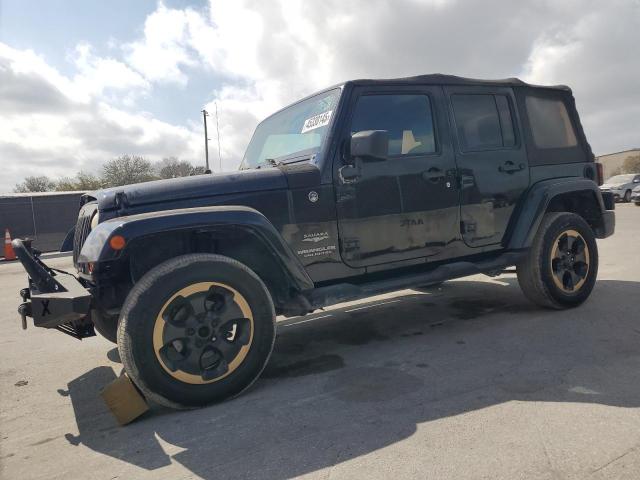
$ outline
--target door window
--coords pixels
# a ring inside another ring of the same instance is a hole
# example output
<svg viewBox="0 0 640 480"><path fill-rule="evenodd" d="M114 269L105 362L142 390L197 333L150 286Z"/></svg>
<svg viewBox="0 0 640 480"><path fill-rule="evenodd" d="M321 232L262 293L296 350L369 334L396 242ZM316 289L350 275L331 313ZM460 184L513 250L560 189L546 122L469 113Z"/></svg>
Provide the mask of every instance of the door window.
<svg viewBox="0 0 640 480"><path fill-rule="evenodd" d="M463 152L509 148L514 147L516 142L513 119L508 97L504 95L478 94L455 94L451 96L458 138Z"/></svg>
<svg viewBox="0 0 640 480"><path fill-rule="evenodd" d="M407 94L392 94L388 95L365 95L358 98L351 124L351 133L369 130L387 130L389 137L389 156L404 156L434 153L436 148L433 117L430 99L427 95Z"/></svg>

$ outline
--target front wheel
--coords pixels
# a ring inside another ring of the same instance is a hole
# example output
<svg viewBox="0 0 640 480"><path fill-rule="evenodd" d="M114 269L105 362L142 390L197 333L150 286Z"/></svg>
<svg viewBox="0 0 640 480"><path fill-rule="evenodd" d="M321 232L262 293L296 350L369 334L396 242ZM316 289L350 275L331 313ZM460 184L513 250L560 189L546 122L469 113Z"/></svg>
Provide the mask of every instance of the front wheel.
<svg viewBox="0 0 640 480"><path fill-rule="evenodd" d="M275 315L273 303L265 285L255 273L243 264L227 257L211 254L189 254L171 259L149 271L134 287L128 296L122 310L118 330L118 347L124 368L133 381L147 397L160 404L174 408L189 408L207 405L239 394L255 381L265 366L272 350L275 337Z"/></svg>
<svg viewBox="0 0 640 480"><path fill-rule="evenodd" d="M560 309L578 306L588 298L595 284L598 267L598 251L593 231L583 218L573 213L547 213L543 218L526 258L517 265L518 281L525 296L538 305L550 308Z"/></svg>
<svg viewBox="0 0 640 480"><path fill-rule="evenodd" d="M631 191L629 190L627 190L624 195L623 200L624 203L629 203L631 199Z"/></svg>

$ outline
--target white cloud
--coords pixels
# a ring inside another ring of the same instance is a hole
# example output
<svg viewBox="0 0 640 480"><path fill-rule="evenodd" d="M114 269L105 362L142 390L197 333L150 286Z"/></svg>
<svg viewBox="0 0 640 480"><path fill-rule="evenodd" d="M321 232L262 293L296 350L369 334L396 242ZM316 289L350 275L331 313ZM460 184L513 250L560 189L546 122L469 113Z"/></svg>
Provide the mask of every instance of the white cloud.
<svg viewBox="0 0 640 480"><path fill-rule="evenodd" d="M189 58L189 62L177 61L167 79L188 77L182 66L197 64L229 80L206 105L212 111L214 100L219 106L225 163L228 168L239 160L253 128L259 119L298 98L328 85L352 78L393 77L435 72L490 78L517 76L542 84L568 83L573 87L589 138L597 153L637 146L640 140L630 124L638 112L628 104L640 105L640 92L635 87L640 70L640 62L633 61L633 46L640 44L640 18L638 2L618 0L604 4L590 0L559 2L512 2L505 0L470 2L439 0L399 0L392 2L373 2L368 0L309 2L286 0L259 2L251 0L211 0L208 17L193 10L172 10L160 5L155 15L180 26L169 51L178 48ZM135 44L143 50L158 42L145 30L145 38ZM610 119L616 119L615 127L603 128ZM620 84L628 84L622 93Z"/></svg>
<svg viewBox="0 0 640 480"><path fill-rule="evenodd" d="M192 18L196 18L199 16L190 10L182 10L168 9L161 3L157 10L147 17L144 27L144 35L143 39L124 46L126 60L134 68L146 77L149 81L177 83L184 86L187 82L187 75L180 69L185 66L195 66L197 62L188 45L190 36L189 25Z"/></svg>
<svg viewBox="0 0 640 480"><path fill-rule="evenodd" d="M150 87L146 80L116 60L96 58L88 48L82 47L77 52L78 74L71 79L62 75L32 51L14 49L0 42L0 132L0 158L3 174L0 178L0 192L8 191L27 175L48 175L54 177L72 175L81 169L97 172L105 160L124 153L141 154L154 161L170 155L193 161L202 158L201 136L192 130L160 121L145 113L130 113L101 100L107 90L125 90L127 95Z"/></svg>
<svg viewBox="0 0 640 480"><path fill-rule="evenodd" d="M111 58L104 58L94 55L89 44L83 43L76 46L74 53L71 59L77 68L77 73L72 80L74 87L90 97L100 95L107 89L114 89L122 91L142 89L147 91L150 87L149 82L142 76L124 63Z"/></svg>

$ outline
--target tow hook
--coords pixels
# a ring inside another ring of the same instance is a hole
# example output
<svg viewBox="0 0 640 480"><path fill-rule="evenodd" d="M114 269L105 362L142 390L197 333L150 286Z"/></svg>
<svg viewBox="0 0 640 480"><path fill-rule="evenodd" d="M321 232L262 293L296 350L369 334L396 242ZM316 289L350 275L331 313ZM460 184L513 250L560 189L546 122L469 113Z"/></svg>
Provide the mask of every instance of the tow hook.
<svg viewBox="0 0 640 480"><path fill-rule="evenodd" d="M21 304L18 308L18 313L20 314L22 322L22 329L25 330L27 329L27 316L32 317L31 304L26 302Z"/></svg>

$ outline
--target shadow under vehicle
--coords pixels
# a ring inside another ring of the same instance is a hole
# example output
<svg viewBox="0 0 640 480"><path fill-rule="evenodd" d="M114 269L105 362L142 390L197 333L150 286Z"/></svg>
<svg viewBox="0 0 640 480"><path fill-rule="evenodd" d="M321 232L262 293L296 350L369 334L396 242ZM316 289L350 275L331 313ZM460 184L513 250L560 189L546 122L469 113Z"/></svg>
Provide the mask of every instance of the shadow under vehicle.
<svg viewBox="0 0 640 480"><path fill-rule="evenodd" d="M451 281L432 294L409 294L399 301L367 310L333 309L334 316L301 323L297 319L280 325L271 361L253 388L237 400L197 410L177 413L160 407L125 429L119 428L104 404L96 400L103 385L115 378L111 367L95 367L70 382L62 394L70 395L79 431L66 435L69 442L152 472L176 462L201 479L284 479L297 477L359 458L378 465L372 454L416 436L417 429L438 431L437 422L444 419L456 426L455 417L510 402L538 404L530 410L545 411L542 403L591 404L637 409L640 405L640 346L634 308L640 282L599 280L596 294L582 307L569 311L540 310L520 295L515 277L501 276L499 282ZM479 443L493 443L480 424L476 433ZM435 454L440 438L424 446L424 455ZM607 315L614 303L620 310L620 315ZM402 473L404 455L393 467ZM406 451L407 445L393 448L394 455ZM598 415L583 419L588 423L598 422ZM539 443L529 437L527 446Z"/></svg>

